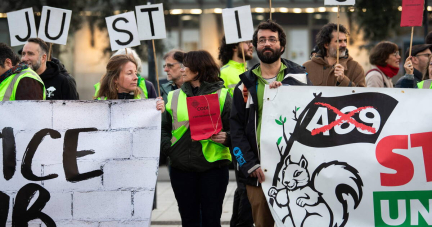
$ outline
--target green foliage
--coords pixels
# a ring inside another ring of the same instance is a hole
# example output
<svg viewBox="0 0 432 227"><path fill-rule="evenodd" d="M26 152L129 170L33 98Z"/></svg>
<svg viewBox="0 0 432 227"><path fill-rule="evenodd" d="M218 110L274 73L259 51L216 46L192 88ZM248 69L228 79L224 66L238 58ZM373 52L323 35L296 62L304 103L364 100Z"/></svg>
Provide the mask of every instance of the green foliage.
<svg viewBox="0 0 432 227"><path fill-rule="evenodd" d="M277 119L275 119L275 122L279 125L284 125L282 124L286 123L286 116L283 121L282 119L282 116L280 116L279 120Z"/></svg>
<svg viewBox="0 0 432 227"><path fill-rule="evenodd" d="M301 108L299 107L297 107L296 110L297 111Z"/></svg>
<svg viewBox="0 0 432 227"><path fill-rule="evenodd" d="M279 137L279 139L277 141L277 145L279 146L281 142L282 138L283 137Z"/></svg>
<svg viewBox="0 0 432 227"><path fill-rule="evenodd" d="M280 121L276 119L275 118L275 122L279 125L283 125L284 124Z"/></svg>
<svg viewBox="0 0 432 227"><path fill-rule="evenodd" d="M400 28L400 22L401 12L397 9L401 4L401 0L378 0L374 1L370 0L356 0L355 6L355 10L352 14L351 11L348 15L350 19L359 25L357 33L361 30L365 33L364 34L363 39L367 41L378 41L387 40L392 37L395 36Z"/></svg>

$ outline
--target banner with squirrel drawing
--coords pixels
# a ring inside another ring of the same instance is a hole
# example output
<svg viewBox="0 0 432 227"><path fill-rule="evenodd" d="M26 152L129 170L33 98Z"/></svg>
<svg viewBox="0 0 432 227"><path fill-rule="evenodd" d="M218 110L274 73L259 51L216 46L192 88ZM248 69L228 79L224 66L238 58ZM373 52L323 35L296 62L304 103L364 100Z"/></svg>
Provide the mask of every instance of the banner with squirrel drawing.
<svg viewBox="0 0 432 227"><path fill-rule="evenodd" d="M272 213L278 226L312 227L397 226L432 226L432 126L429 122L432 111L429 104L430 94L429 90L413 89L345 88L293 86L284 86L277 89L265 89L260 147L261 167L266 175L262 186Z"/></svg>

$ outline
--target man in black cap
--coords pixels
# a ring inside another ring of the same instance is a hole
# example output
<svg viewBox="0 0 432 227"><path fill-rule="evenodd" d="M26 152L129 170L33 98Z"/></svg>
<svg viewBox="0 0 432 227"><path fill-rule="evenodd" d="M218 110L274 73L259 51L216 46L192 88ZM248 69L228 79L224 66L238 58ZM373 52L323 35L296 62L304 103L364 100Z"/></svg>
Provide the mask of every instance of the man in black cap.
<svg viewBox="0 0 432 227"><path fill-rule="evenodd" d="M400 88L417 88L417 83L421 81L423 76L428 68L429 58L432 54L431 50L432 44L423 44L419 45L412 46L411 58L409 55L409 50L407 50L405 54L405 58L407 59L405 64L406 68L414 68L413 73L411 70L407 70L406 74L401 78L396 83L395 87Z"/></svg>

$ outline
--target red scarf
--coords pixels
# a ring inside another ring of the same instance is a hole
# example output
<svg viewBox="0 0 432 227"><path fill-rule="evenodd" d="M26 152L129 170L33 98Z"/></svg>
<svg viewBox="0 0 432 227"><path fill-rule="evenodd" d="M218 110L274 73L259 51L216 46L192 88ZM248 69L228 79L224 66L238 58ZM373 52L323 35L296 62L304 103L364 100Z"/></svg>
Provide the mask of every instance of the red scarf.
<svg viewBox="0 0 432 227"><path fill-rule="evenodd" d="M388 64L386 66L382 67L383 66L378 66L377 64L377 66L387 77L391 78L395 76L399 71L399 67L394 67Z"/></svg>

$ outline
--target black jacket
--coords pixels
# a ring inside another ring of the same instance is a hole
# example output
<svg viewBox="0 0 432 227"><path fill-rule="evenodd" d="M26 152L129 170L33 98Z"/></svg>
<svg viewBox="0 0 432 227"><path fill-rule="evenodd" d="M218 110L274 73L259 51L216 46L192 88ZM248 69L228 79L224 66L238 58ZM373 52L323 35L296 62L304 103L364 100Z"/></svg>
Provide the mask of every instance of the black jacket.
<svg viewBox="0 0 432 227"><path fill-rule="evenodd" d="M67 71L61 63L57 59L53 58L52 61L46 61L47 68L40 76L44 83L46 91L46 100L78 100L79 96L76 87L76 83L73 77L71 77Z"/></svg>
<svg viewBox="0 0 432 227"><path fill-rule="evenodd" d="M422 81L422 73L416 69L414 69L413 75L414 73L414 78L411 77L407 75L405 75L398 80L395 86L397 88L418 88L416 84Z"/></svg>
<svg viewBox="0 0 432 227"><path fill-rule="evenodd" d="M203 172L211 169L229 165L230 161L228 160L222 160L210 163L205 158L202 151L202 144L198 141L192 141L189 127L182 137L171 147L172 125L172 119L171 114L167 111L165 111L162 116L162 126L161 149L164 154L170 157L171 166L184 171L193 172ZM210 94L224 87L223 82L221 81L213 83L202 82L196 94L194 96L191 84L187 82L182 85L181 89L186 93L187 97ZM228 92L221 115L222 127L222 131L226 132L230 131L229 119L232 99ZM226 143L229 148L230 143L229 136L228 135Z"/></svg>
<svg viewBox="0 0 432 227"><path fill-rule="evenodd" d="M231 141L233 149L233 160L236 159L240 172L240 179L238 179L246 184L258 186L259 184L256 178L248 177L251 173L260 167L260 156L256 139L256 128L258 124L258 102L256 86L258 82L257 76L251 71L259 66L259 63L250 70L240 75L240 80L241 80L234 90L233 95L233 102L231 110L230 124L231 130ZM289 74L306 74L304 67L285 59L282 59L283 64L287 67L284 72L285 75ZM287 77L282 82L282 84L291 85L306 85L292 77ZM246 86L248 93L248 101L245 103L243 95L243 87ZM307 81L307 85L313 85L308 78Z"/></svg>

